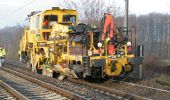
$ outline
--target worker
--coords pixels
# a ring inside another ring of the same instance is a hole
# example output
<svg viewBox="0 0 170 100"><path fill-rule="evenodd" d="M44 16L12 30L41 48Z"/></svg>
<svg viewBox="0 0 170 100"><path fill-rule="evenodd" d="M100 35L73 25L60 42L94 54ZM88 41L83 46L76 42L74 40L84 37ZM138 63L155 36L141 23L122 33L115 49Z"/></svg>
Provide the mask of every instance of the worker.
<svg viewBox="0 0 170 100"><path fill-rule="evenodd" d="M51 29L52 27L52 26L55 21L50 21L49 25L50 27Z"/></svg>
<svg viewBox="0 0 170 100"><path fill-rule="evenodd" d="M110 55L115 54L115 45L111 42L109 42L108 47L108 52Z"/></svg>
<svg viewBox="0 0 170 100"><path fill-rule="evenodd" d="M6 55L6 53L5 48L2 48L3 59L3 63Z"/></svg>
<svg viewBox="0 0 170 100"><path fill-rule="evenodd" d="M44 23L43 21L43 28L48 29L49 28L49 24L50 24L48 19L45 19Z"/></svg>
<svg viewBox="0 0 170 100"><path fill-rule="evenodd" d="M2 47L0 47L0 67L2 67L2 63L3 64L6 53L4 48Z"/></svg>

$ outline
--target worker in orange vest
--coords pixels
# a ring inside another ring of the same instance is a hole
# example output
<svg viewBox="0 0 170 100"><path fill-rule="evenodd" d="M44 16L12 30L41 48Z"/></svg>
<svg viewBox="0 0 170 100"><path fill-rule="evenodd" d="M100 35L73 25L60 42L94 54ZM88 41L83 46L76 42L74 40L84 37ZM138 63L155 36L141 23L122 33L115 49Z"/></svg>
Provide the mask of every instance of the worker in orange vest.
<svg viewBox="0 0 170 100"><path fill-rule="evenodd" d="M113 55L111 54L115 54L115 45L110 42L109 41L108 50L108 54Z"/></svg>
<svg viewBox="0 0 170 100"><path fill-rule="evenodd" d="M50 28L49 27L49 21L50 20L46 19L45 20L43 23L43 27L46 29Z"/></svg>

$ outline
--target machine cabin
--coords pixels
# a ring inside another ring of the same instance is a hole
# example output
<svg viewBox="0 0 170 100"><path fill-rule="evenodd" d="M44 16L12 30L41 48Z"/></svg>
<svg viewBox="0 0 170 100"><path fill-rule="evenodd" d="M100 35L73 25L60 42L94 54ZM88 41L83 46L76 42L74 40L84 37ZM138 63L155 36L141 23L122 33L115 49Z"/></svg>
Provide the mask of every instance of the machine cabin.
<svg viewBox="0 0 170 100"><path fill-rule="evenodd" d="M78 23L78 19L77 12L76 10L72 10L64 9L54 8L50 10L46 10L42 12L32 12L29 16L29 29L31 33L36 34L37 42L39 41L40 42L44 42L48 40L49 36L52 31L52 26L54 22L61 23L72 23L76 25Z"/></svg>

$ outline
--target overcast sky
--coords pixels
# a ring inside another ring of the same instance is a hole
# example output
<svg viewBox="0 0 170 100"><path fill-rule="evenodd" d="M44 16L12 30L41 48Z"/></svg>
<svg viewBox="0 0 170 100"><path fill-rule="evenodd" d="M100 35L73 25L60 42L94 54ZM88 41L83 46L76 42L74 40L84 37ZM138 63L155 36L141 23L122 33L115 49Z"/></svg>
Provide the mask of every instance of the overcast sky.
<svg viewBox="0 0 170 100"><path fill-rule="evenodd" d="M27 16L31 11L42 10L49 9L54 6L60 6L60 3L64 0L0 0L0 28L2 28L5 26L12 26L17 24L18 23L23 24L21 23L25 23L25 20ZM130 14L134 14L141 15L151 13L151 12L166 13L170 14L170 1L168 0L129 0L129 10ZM115 0L117 5L119 5L123 10L124 8L124 0ZM109 0L105 0L106 2Z"/></svg>

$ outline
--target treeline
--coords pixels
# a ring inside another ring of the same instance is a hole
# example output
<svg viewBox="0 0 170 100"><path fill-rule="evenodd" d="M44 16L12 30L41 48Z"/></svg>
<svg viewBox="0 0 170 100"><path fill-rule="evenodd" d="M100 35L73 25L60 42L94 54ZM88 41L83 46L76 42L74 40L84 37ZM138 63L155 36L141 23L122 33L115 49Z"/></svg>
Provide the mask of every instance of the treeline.
<svg viewBox="0 0 170 100"><path fill-rule="evenodd" d="M135 26L137 30L137 44L141 44L144 45L145 51L145 57L156 56L156 57L165 58L169 58L170 56L170 15L166 14L152 13L151 14L145 15L135 16L137 15L130 15L129 18L129 26ZM116 20L115 19L116 26L123 26L123 17L119 17L121 16L124 16L122 9L120 9L120 7L116 5L115 0L110 0L108 5L105 1L106 0L81 0L77 2L77 0L75 3L75 0L65 0L64 3L63 3L60 5L69 9L75 9L77 10L79 14L79 18L81 22L94 25L100 27L101 25L101 18L103 17L104 13L109 12L113 14Z"/></svg>
<svg viewBox="0 0 170 100"><path fill-rule="evenodd" d="M153 13L151 14L138 16L134 15L130 15L129 18L129 26L135 26L137 31L137 44L141 44L144 45L145 53L145 57L152 56L156 56L164 59L165 58L169 58L170 56L170 15L164 14ZM6 27L2 29L0 29L0 43L6 44L5 45L5 47L7 51L7 57L14 59L16 59L18 54L19 44L20 39L22 35L23 29L25 27L18 25L16 26L10 27ZM119 26L123 26L123 18L119 17L120 18L116 18L116 25Z"/></svg>
<svg viewBox="0 0 170 100"><path fill-rule="evenodd" d="M170 58L170 15L166 14L151 13L151 14L139 16L131 15L129 18L129 26L136 26L137 32L137 44L141 44L144 45L145 51L145 57L152 56L157 56L157 57L165 59L166 58Z"/></svg>
<svg viewBox="0 0 170 100"><path fill-rule="evenodd" d="M10 27L6 27L2 29L0 29L0 43L2 46L3 44L6 50L6 57L10 59L14 59L16 60L18 56L19 44L19 42L21 38L23 31L24 27L19 25L15 25L17 26Z"/></svg>

